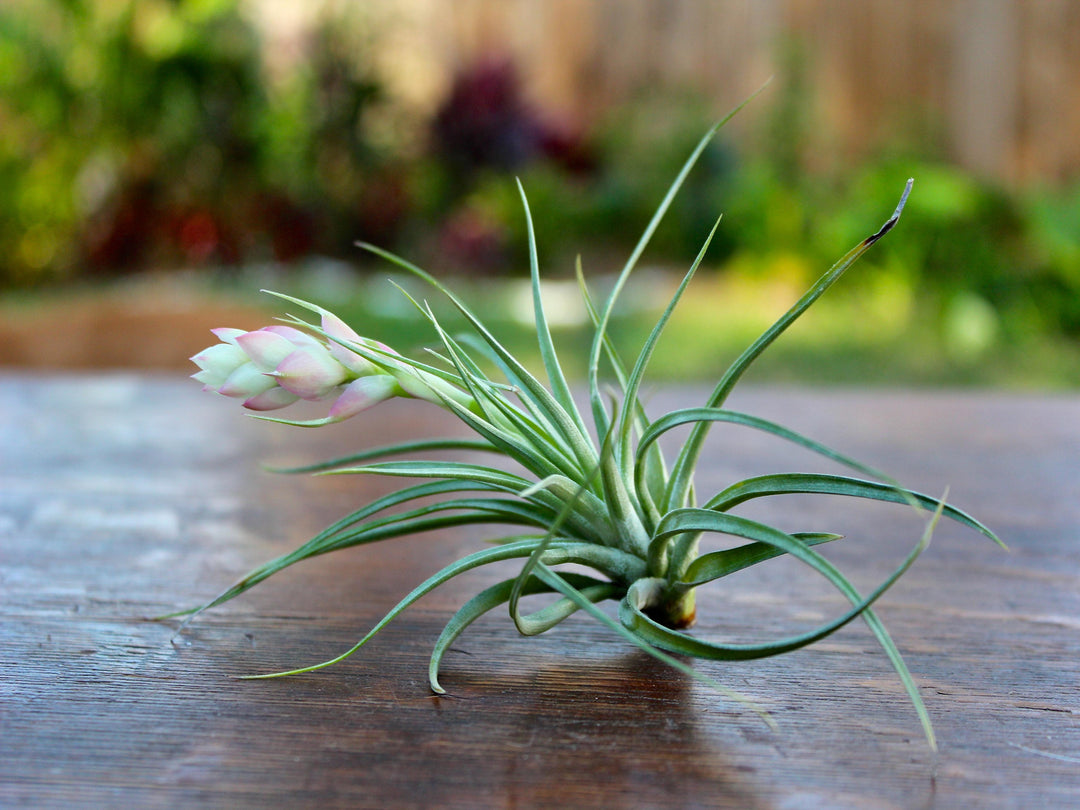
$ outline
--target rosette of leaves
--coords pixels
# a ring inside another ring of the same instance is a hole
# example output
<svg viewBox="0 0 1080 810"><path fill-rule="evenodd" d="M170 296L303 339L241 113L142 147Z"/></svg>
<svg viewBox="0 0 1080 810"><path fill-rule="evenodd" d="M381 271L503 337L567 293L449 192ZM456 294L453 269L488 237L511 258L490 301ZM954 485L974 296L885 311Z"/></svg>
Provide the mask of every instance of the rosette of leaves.
<svg viewBox="0 0 1080 810"><path fill-rule="evenodd" d="M515 559L522 563L516 575L480 591L452 616L435 642L428 667L431 690L443 694L438 672L443 655L472 621L503 607L522 635L542 634L578 611L585 611L620 636L687 674L745 701L684 661L684 656L716 660L743 660L783 654L823 639L858 617L867 623L898 674L933 748L933 730L914 680L872 605L910 566L926 546L937 518L945 516L1001 542L986 526L953 505L903 487L869 467L781 425L725 406L730 393L755 360L853 264L897 223L911 187L910 180L894 212L881 228L850 250L731 364L703 404L649 419L638 395L657 340L703 259L719 220L631 365L623 363L608 337L608 324L624 286L685 178L725 118L704 135L680 171L603 303L594 301L578 268L582 294L595 326L587 365L588 408L580 409L562 370L544 312L535 242L525 194L521 193L529 233L533 306L546 382L523 366L455 295L420 268L375 246L363 246L428 282L463 314L472 332L459 338L446 333L428 305L415 302L429 321L442 346L424 361L407 358L371 341L344 340L339 333L292 317L290 324L396 374L443 381L429 401L453 413L477 434L475 439L431 439L381 447L296 471L401 477L420 481L373 501L329 527L294 551L257 568L193 614L230 600L289 565L332 551L464 524L498 524L523 527L524 533L498 538L426 579L407 595L351 649L330 661L261 677L306 673L350 656L414 602L451 579L483 566ZM905 504L929 513L925 532L905 559L871 593L863 594L814 547L840 538L834 534L785 532L732 512L747 500L793 493L817 493ZM851 604L846 611L809 631L762 643L728 643L699 638L686 631L695 617L695 589L782 554L795 557L834 586ZM710 426L721 422L765 432L838 463L852 474L782 473L740 480L701 501L692 478ZM449 449L486 451L514 464L496 465L393 457ZM679 426L690 426L689 434L669 464L657 440ZM701 554L698 542L707 534L736 539L733 547ZM522 610L523 595L551 594L548 606L528 614ZM608 599L618 603L617 619L597 606ZM295 299L289 299L320 314L328 312ZM601 385L601 369L613 379Z"/></svg>

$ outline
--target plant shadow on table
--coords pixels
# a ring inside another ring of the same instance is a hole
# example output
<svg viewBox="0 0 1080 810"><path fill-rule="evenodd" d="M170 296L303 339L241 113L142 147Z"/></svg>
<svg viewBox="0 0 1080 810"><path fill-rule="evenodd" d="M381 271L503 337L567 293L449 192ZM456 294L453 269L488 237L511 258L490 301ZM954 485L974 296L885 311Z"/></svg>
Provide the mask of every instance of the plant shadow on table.
<svg viewBox="0 0 1080 810"><path fill-rule="evenodd" d="M289 770L303 771L306 786L333 802L360 793L368 802L394 799L395 790L407 789L413 800L430 796L434 806L598 806L623 808L703 805L748 808L762 805L760 775L752 757L729 755L746 742L755 751L773 747L770 730L752 711L712 692L640 651L625 651L583 620L580 634L523 639L502 623L479 621L444 658L442 681L449 694L433 696L426 685L426 653L437 632L435 614L419 611L388 627L383 636L348 661L305 675L267 681L231 682L225 724L251 757L270 756L289 740L306 739L303 760L273 776L289 791ZM210 615L185 631L186 647L178 651L189 662L197 652L207 673L241 674L301 655L311 630L299 615L264 620ZM331 648L348 639L356 624L341 616L320 623L322 639ZM241 624L247 641L237 644Z"/></svg>
<svg viewBox="0 0 1080 810"><path fill-rule="evenodd" d="M599 780L606 807L637 807L676 802L683 792L691 803L705 795L722 796L733 806L754 807L751 766L729 760L712 733L704 733L703 724L732 720L731 737L742 739L756 723L764 736L770 732L753 713L695 684L693 680L638 650L604 656L599 642L590 654L584 651L551 664L530 660L528 670L506 672L501 666L486 671L463 656L457 661L448 658L443 682L452 696L438 700L439 709L463 709L498 728L503 752L499 756L507 786L528 786L528 800L543 803L546 789L551 796L588 795L588 780ZM470 643L469 649L482 657L484 648ZM515 797L508 796L509 806L516 806Z"/></svg>

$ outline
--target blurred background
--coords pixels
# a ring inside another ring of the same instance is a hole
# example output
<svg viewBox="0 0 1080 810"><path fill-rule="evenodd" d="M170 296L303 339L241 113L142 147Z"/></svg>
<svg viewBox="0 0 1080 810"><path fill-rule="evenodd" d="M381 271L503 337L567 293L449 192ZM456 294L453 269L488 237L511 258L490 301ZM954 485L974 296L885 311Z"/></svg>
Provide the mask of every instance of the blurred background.
<svg viewBox="0 0 1080 810"><path fill-rule="evenodd" d="M522 178L535 220L553 322L566 345L584 344L588 332L572 272L577 256L597 291L617 272L684 159L707 127L773 76L768 88L721 133L694 172L643 260L614 329L629 353L640 343L719 213L725 215L694 292L681 306L652 365L654 379L711 379L836 259L889 216L909 175L917 180L902 224L765 357L754 378L815 383L1077 387L1080 377L1080 4L1071 0L768 0L733 2L686 0L309 0L5 0L0 7L0 367L186 369L188 356L211 341L210 326L258 327L281 310L257 290L266 286L330 306L365 334L407 350L433 339L389 277L427 297L431 295L353 246L361 239L398 252L455 286L513 348L528 353L530 344L525 223L513 178Z"/></svg>

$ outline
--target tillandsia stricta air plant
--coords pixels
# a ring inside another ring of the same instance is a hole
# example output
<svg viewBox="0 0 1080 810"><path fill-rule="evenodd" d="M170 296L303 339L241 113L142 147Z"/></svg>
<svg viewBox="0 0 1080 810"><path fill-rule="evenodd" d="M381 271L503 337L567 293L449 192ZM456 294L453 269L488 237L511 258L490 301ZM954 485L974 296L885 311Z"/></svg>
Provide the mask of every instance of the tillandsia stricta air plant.
<svg viewBox="0 0 1080 810"><path fill-rule="evenodd" d="M411 299L430 324L441 347L417 360L358 334L328 310L287 296L281 297L317 316L317 323L294 317L257 331L215 330L222 342L193 357L205 389L241 399L247 408L267 412L303 399L330 401L327 417L306 422L259 416L292 425L317 426L345 419L393 396L418 398L453 414L476 433L476 439L422 439L373 449L296 471L402 477L419 481L365 505L292 552L255 569L193 614L228 601L293 563L339 549L464 524L499 524L522 528L522 533L498 538L440 570L409 593L351 649L330 661L261 677L297 674L328 666L352 654L418 599L455 577L482 566L508 560L523 561L516 575L481 591L462 605L437 638L429 663L430 688L440 694L439 661L462 632L479 617L503 606L522 635L541 634L581 609L630 642L689 675L743 700L684 661L686 656L718 660L744 660L786 653L820 640L859 616L867 623L898 674L933 747L933 730L913 678L871 605L910 567L925 546L938 517L949 517L1001 543L981 522L944 501L904 488L880 472L778 424L724 407L731 391L756 359L854 263L897 223L911 189L910 180L885 225L850 250L729 366L704 404L650 419L638 395L657 341L703 259L719 219L631 366L623 363L609 339L608 326L622 290L684 180L725 118L707 132L682 167L604 302L596 304L578 267L578 280L594 328L587 364L588 409L579 409L559 361L544 310L533 227L524 190L518 185L528 227L534 315L546 384L521 364L456 296L425 271L377 247L362 247L421 278L459 309L471 331L460 338L446 333L429 305ZM926 531L893 573L868 594L862 593L814 547L840 538L828 533L788 533L734 513L747 500L790 493L818 493L906 504L927 514ZM686 631L695 619L695 589L738 571L787 553L826 579L850 602L850 609L809 631L761 644L702 640ZM700 502L692 480L709 428L718 421L762 431L832 460L855 474L780 473L739 480ZM510 465L393 458L449 449L488 452ZM657 439L682 425L690 432L669 464ZM705 534L735 538L735 546L702 554L698 545ZM549 593L550 604L529 614L520 609L522 596ZM617 619L597 606L607 599L618 603Z"/></svg>

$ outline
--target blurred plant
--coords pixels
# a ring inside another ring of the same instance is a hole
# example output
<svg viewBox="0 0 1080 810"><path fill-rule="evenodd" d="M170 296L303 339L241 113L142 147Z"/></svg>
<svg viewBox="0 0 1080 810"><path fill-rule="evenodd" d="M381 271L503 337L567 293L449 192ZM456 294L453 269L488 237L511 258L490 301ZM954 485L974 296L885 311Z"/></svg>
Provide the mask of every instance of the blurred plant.
<svg viewBox="0 0 1080 810"><path fill-rule="evenodd" d="M468 272L508 268L524 257L522 234L517 230L518 217L510 217L484 197L491 187L514 196L512 176L537 168L558 172L560 186L593 172L597 158L579 128L559 121L527 102L518 72L510 59L488 56L468 66L457 75L433 117L430 128L430 151L433 162L424 168L434 176L427 179L427 215L438 221L439 235L437 247L440 259Z"/></svg>
<svg viewBox="0 0 1080 810"><path fill-rule="evenodd" d="M2 114L14 133L0 158L11 184L0 195L4 208L15 207L17 230L0 237L7 243L47 229L53 244L49 251L13 251L14 264L5 268L8 279L33 281L35 276L69 272L82 260L97 268L124 269L159 259L236 261L242 236L233 210L251 184L258 160L253 125L262 102L258 42L231 2L142 0L101 3L71 0L8 6L0 13L0 46L13 70L3 71ZM39 203L45 198L56 208L47 213Z"/></svg>
<svg viewBox="0 0 1080 810"><path fill-rule="evenodd" d="M492 168L501 171L515 171L537 156L540 148L541 125L525 102L517 73L510 60L487 59L474 64L456 76L445 99L436 112L432 124L432 149L447 167L456 183L466 180L481 169Z"/></svg>
<svg viewBox="0 0 1080 810"><path fill-rule="evenodd" d="M280 86L267 80L260 40L237 0L16 0L0 10L0 161L0 283L29 283L68 276L88 267L102 272L184 264L228 264L272 257L291 260L315 251L343 254L358 235L381 239L392 233L405 202L388 203L389 176L367 144L363 115L379 98L378 86L361 50L347 36L358 27L327 18L311 42L311 62Z"/></svg>
<svg viewBox="0 0 1080 810"><path fill-rule="evenodd" d="M691 96L671 92L663 96L645 96L612 112L588 139L595 156L588 173L571 173L553 162L539 162L524 169L521 179L528 184L536 219L545 226L539 249L570 267L572 257L559 254L575 241L589 243L590 249L611 252L622 250L636 238L634 228L649 218L654 200L664 193L668 179L679 170L683 154L693 147L708 120L703 101ZM716 211L723 209L734 174L734 153L729 143L720 140L709 145L698 162L698 170L690 177L652 241L653 250L665 262L691 262L696 252L698 234L709 228ZM525 255L527 235L516 213L516 192L510 179L489 174L474 195L475 203L505 223L515 255ZM712 250L718 262L730 254L737 232L725 228L716 234Z"/></svg>
<svg viewBox="0 0 1080 810"><path fill-rule="evenodd" d="M398 156L393 150L378 146L371 134L370 114L386 102L381 84L366 56L371 52L373 34L362 13L354 7L337 12L324 11L305 44L306 58L297 62L277 82L271 83L271 104L266 111L259 134L264 147L265 181L286 200L272 233L276 257L291 259L316 251L336 256L351 255L357 237L393 243L411 208L405 173L397 166ZM300 230L292 246L281 245L280 231Z"/></svg>
<svg viewBox="0 0 1080 810"><path fill-rule="evenodd" d="M1025 197L1021 212L1025 237L1018 247L1026 253L1027 265L1035 270L1029 272L1029 294L1012 299L1011 304L1033 314L1027 328L1057 327L1070 336L1080 336L1080 182L1063 189L1045 189L1032 192ZM1049 323L1039 323L1040 319L1048 319Z"/></svg>
<svg viewBox="0 0 1080 810"><path fill-rule="evenodd" d="M730 142L718 141L703 154L699 167L652 242L656 262L662 266L692 259L695 238L716 210L727 217L711 248L717 265L763 280L781 272L788 282L808 283L812 267L828 261L830 246L857 238L859 222L855 200L877 198L909 176L919 176L921 190L908 211L908 239L884 245L867 274L894 288L903 299L917 296L924 302L923 315L958 359L973 363L1002 341L1030 340L1033 335L1080 335L1080 183L1036 191L1007 190L899 142L886 157L867 169L856 170L815 157L808 146L811 112L797 82L789 83L758 132L743 141L765 144L736 153ZM514 169L528 186L533 217L542 225L538 249L565 273L573 265L573 252L584 250L605 257L634 239L628 224L647 220L649 202L663 193L664 185L702 125L704 105L694 97L671 93L661 97L645 96L620 109L586 139L596 157L588 174L572 173L554 162L538 159ZM502 261L509 273L526 266L528 235L516 213L517 197L513 176L490 168L475 172L459 220L490 262ZM797 48L787 55L798 62Z"/></svg>
<svg viewBox="0 0 1080 810"><path fill-rule="evenodd" d="M556 273L569 274L577 250L606 261L629 244L704 124L706 103L675 91L640 97L586 132L583 121L566 123L529 103L512 62L486 59L459 74L430 125L430 156L405 168L403 139L382 135L378 125L392 109L369 58L377 31L358 7L322 18L296 63L273 77L241 0L6 0L0 14L0 286L32 285L91 272L296 260L315 254L349 257L356 237L393 246L405 235L431 234L424 254L446 270L520 274L527 266L528 232L519 215L514 173L528 183L540 247ZM907 214L908 240L884 245L868 275L886 276L897 291L926 299L935 329L972 363L993 347L1043 336L1080 336L1080 181L1048 189L1009 191L910 149L865 171L830 164L818 154L810 93L796 81L783 81L771 117L745 138L739 153L725 140L710 145L652 241L655 263L665 266L693 259L697 236L720 210L728 217L712 246L715 263L761 279L781 272L806 283L811 268L828 260L832 245L857 238L854 200L877 198L908 176L919 175L921 191ZM787 43L781 52L786 75L801 76L798 44Z"/></svg>
<svg viewBox="0 0 1080 810"><path fill-rule="evenodd" d="M526 101L520 77L512 61L506 58L488 57L470 65L456 76L447 95L435 113L431 126L431 150L447 168L456 185L468 185L475 175L486 169L502 172L518 171L528 164L542 160L553 163L572 173L588 172L592 167L594 159L587 145L573 129L565 124L560 125Z"/></svg>

